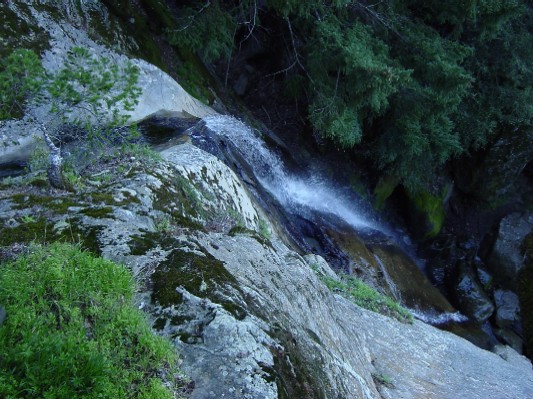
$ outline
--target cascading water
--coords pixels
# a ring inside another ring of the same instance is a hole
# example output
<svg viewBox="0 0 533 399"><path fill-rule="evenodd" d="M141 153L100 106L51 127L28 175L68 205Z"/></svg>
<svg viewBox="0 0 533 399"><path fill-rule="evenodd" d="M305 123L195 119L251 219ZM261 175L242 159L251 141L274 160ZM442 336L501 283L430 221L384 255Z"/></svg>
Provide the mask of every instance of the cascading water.
<svg viewBox="0 0 533 399"><path fill-rule="evenodd" d="M354 198L350 199L338 189L327 183L327 181L317 170L305 178L288 173L280 157L273 151L269 150L261 139L257 137L252 129L237 119L230 116L217 115L207 117L203 119L208 129L232 142L234 146L241 149L241 153L248 163L253 169L255 176L262 186L274 196L285 209L304 217L310 217L312 213L320 213L324 215L334 215L357 229L369 228L375 230L379 230L377 225L368 217L354 210Z"/></svg>
<svg viewBox="0 0 533 399"><path fill-rule="evenodd" d="M204 125L210 133L232 147L244 160L251 170L258 183L275 198L284 211L311 221L320 225L325 222L342 230L344 225L350 226L353 232L379 232L389 240L385 246L391 245L392 240L399 243L396 248L405 247L402 239L394 239L394 235L386 225L375 221L370 212L363 211L364 207L358 198L352 193L334 186L324 173L311 166L302 172L294 173L289 170L276 152L268 148L265 142L247 125L234 117L221 115L216 115L203 118ZM455 311L445 299L441 297L445 304L439 303L440 299L430 303L426 303L421 306L410 306L415 317L430 324L441 325L451 322L464 322L466 317ZM387 269L390 265L382 260L383 253L372 255L378 267L379 273L384 279L390 293L398 300L402 300L402 289L398 285L398 272L393 279ZM408 279L413 279L413 269L404 271ZM192 134L193 138L205 139L202 132ZM411 266L416 269L415 261L411 259ZM403 289L407 286L403 282ZM420 287L420 290L428 289ZM435 287L429 287L436 291Z"/></svg>

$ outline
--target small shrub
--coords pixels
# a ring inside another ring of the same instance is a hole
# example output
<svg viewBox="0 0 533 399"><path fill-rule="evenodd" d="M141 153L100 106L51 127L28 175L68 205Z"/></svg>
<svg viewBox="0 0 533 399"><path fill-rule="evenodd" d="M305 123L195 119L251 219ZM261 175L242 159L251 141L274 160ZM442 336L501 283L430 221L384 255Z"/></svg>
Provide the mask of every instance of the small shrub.
<svg viewBox="0 0 533 399"><path fill-rule="evenodd" d="M352 276L345 276L339 281L326 276L319 275L319 277L331 291L339 293L363 308L395 318L400 321L405 322L412 323L413 317L409 311L404 308L392 299L386 296L381 294L358 279Z"/></svg>
<svg viewBox="0 0 533 399"><path fill-rule="evenodd" d="M259 233L264 239L269 240L271 237L271 232L266 221L262 219L260 219L259 222Z"/></svg>
<svg viewBox="0 0 533 399"><path fill-rule="evenodd" d="M163 158L160 153L154 150L149 146L145 144L135 143L124 143L120 149L120 153L127 156L137 158L145 163L152 164L156 164L162 162Z"/></svg>
<svg viewBox="0 0 533 399"><path fill-rule="evenodd" d="M81 251L77 247L66 244L54 244L48 247L32 246L28 254L0 267L0 302L5 308L7 316L0 330L0 398L52 398L61 399L84 398L141 398L146 399L173 398L173 393L165 384L176 388L177 368L177 356L169 342L153 334L142 312L132 306L134 283L131 274L123 267Z"/></svg>
<svg viewBox="0 0 533 399"><path fill-rule="evenodd" d="M373 372L372 377L375 383L386 387L391 389L394 388L394 385L391 378L387 375L382 373L374 373Z"/></svg>
<svg viewBox="0 0 533 399"><path fill-rule="evenodd" d="M169 233L172 229L171 217L166 214L155 218L154 222L155 224L155 228L156 232L165 233Z"/></svg>

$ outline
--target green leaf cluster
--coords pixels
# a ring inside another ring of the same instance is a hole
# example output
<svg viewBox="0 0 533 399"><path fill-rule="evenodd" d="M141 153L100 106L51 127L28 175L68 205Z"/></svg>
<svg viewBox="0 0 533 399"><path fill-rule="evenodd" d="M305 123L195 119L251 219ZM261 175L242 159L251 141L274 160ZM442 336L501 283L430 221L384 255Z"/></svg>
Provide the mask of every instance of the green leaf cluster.
<svg viewBox="0 0 533 399"><path fill-rule="evenodd" d="M236 7L229 12L223 6L221 1L214 0L208 1L199 6L193 2L183 8L181 17L176 28L168 32L171 44L182 45L197 52L207 61L212 61L221 58L227 58L233 50L234 35L236 30L236 14L246 6L245 4L240 7ZM248 3L250 1L244 1L243 3Z"/></svg>
<svg viewBox="0 0 533 399"><path fill-rule="evenodd" d="M388 46L376 37L372 27L355 20L349 27L344 27L341 20L333 16L314 22L314 36L307 47L307 68L314 85L314 95L309 107L309 118L314 127L324 136L332 139L342 146L350 148L360 143L363 135L363 125L366 119L372 119L381 114L387 109L390 95L398 90L401 84L409 80L410 72L402 68L390 58Z"/></svg>
<svg viewBox="0 0 533 399"><path fill-rule="evenodd" d="M26 49L19 49L14 51L1 61L0 66L0 120L18 117L22 116L23 107L25 102L38 96L45 84L46 79L46 75L39 58L34 52Z"/></svg>
<svg viewBox="0 0 533 399"><path fill-rule="evenodd" d="M173 398L173 394L164 384L174 385L179 372L176 367L177 355L168 341L154 335L142 312L133 307L132 301L135 287L130 273L123 267L81 251L77 247L66 244L54 244L49 247L30 246L29 253L0 267L0 302L5 308L7 317L0 327L0 396L7 399L22 398L154 398Z"/></svg>

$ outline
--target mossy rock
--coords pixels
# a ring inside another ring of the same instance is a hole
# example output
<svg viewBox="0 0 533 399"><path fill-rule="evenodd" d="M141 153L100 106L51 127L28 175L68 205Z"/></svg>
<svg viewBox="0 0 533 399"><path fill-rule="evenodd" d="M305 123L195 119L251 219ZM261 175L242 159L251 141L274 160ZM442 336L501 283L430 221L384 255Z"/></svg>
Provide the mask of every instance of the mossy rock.
<svg viewBox="0 0 533 399"><path fill-rule="evenodd" d="M0 25L0 59L2 59L15 49L20 48L30 49L39 54L50 48L49 40L50 36L43 30L39 28L37 23L29 23L34 19L28 5L18 1L17 7L19 12L25 16L22 17L12 10L7 4L0 6L0 20L3 22Z"/></svg>
<svg viewBox="0 0 533 399"><path fill-rule="evenodd" d="M270 380L275 381L278 389L278 397L282 399L305 398L324 398L328 397L327 393L329 388L325 382L322 373L322 369L323 359L315 356L315 363L312 365L305 361L301 353L302 348L297 346L297 341L290 331L274 326L270 334L281 343L283 350L278 347L272 347L271 350L274 360L274 368L264 368L263 370ZM320 341L316 344L322 345Z"/></svg>
<svg viewBox="0 0 533 399"><path fill-rule="evenodd" d="M175 249L168 255L166 260L160 263L152 276L153 288L151 301L165 307L179 305L183 300L182 295L176 288L181 287L195 296L208 298L215 303L219 303L229 312L239 320L243 320L247 313L243 306L236 303L235 292L240 293L237 281L226 269L223 263L215 258L204 250L191 251L180 249Z"/></svg>
<svg viewBox="0 0 533 399"><path fill-rule="evenodd" d="M7 247L16 244L27 244L32 243L47 244L55 242L60 242L76 244L81 244L82 248L91 252L96 255L101 255L100 244L98 240L98 234L103 227L95 226L84 228L80 227L78 218L72 218L67 222L68 226L60 230L54 229L54 224L43 217L38 219L29 221L21 224L15 227L0 227L0 247Z"/></svg>
<svg viewBox="0 0 533 399"><path fill-rule="evenodd" d="M395 176L382 176L379 180L375 187L373 192L374 196L374 207L379 210L383 209L386 201L392 194L398 185L399 183L399 178Z"/></svg>
<svg viewBox="0 0 533 399"><path fill-rule="evenodd" d="M451 184L443 188L440 194L436 195L427 191L421 191L417 193L411 193L407 192L408 205L409 211L408 217L410 224L411 231L420 239L430 239L436 237L440 232L444 223L446 215L445 206L445 201L449 194L452 188Z"/></svg>

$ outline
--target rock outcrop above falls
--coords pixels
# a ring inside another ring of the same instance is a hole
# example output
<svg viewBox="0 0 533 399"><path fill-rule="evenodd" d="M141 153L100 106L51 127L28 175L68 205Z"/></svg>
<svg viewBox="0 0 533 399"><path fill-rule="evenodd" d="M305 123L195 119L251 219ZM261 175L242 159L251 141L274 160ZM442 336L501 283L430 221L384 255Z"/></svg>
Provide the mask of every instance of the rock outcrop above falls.
<svg viewBox="0 0 533 399"><path fill-rule="evenodd" d="M406 324L361 308L329 290L319 278L316 272L335 276L325 261L317 256L300 256L276 237L262 232L260 220L266 218L235 174L212 156L188 144L169 148L163 154L166 161L156 166L133 164L127 175L79 195L67 194L52 201L39 201L37 192L26 196L6 191L0 199L2 237L13 236L30 225L17 222L22 214L40 215L46 213L50 236L61 229L82 232L88 241L92 235L93 245L106 257L123 262L131 267L143 287L139 297L140 306L151 316L155 330L171 339L182 354L184 368L195 382L191 398L458 398L533 398L533 372L529 361L507 348L498 355L478 348L463 339L420 322Z"/></svg>
<svg viewBox="0 0 533 399"><path fill-rule="evenodd" d="M85 23L98 25L107 13L99 2L91 1L84 5L87 9L78 10L77 5L67 2L55 12L39 7L33 8L30 2L26 5L12 3L0 6L7 9L14 20L9 23L30 26L38 33L32 33L42 39L35 51L42 51L43 66L50 71L55 71L63 66L68 53L74 46L88 48L93 56L109 58L113 64L124 65L129 61L139 69L138 85L141 90L137 105L131 112L127 112L130 122L139 122L153 115L201 118L216 113L212 108L193 97L183 89L179 83L159 68L141 59L127 57L103 45L85 30L79 28L80 19L89 18ZM36 141L42 134L39 123L34 121L36 115L43 122L56 123L49 116L51 105L45 104L32 110L32 115L19 120L0 121L0 164L27 160L35 147ZM115 41L123 43L132 40L123 32L117 29ZM81 116L74 112L70 117L74 118ZM19 42L27 44L23 38L17 38ZM88 113L84 117L90 120L92 115ZM30 43L32 38L26 38Z"/></svg>

